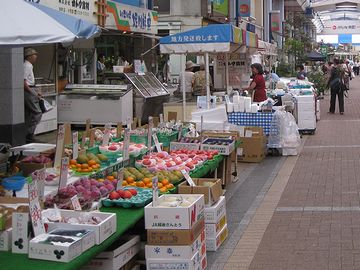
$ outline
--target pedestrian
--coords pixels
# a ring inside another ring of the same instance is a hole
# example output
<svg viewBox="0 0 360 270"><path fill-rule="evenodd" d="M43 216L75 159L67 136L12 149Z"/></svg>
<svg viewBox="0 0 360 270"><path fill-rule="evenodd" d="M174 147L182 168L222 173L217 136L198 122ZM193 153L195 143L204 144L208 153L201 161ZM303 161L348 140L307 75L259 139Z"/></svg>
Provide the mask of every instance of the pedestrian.
<svg viewBox="0 0 360 270"><path fill-rule="evenodd" d="M348 91L350 88L350 80L352 80L352 69L349 63L349 61L350 60L346 59L342 66L342 67L344 71L344 82L347 89Z"/></svg>
<svg viewBox="0 0 360 270"><path fill-rule="evenodd" d="M308 76L307 75L305 71L304 65L298 65L297 68L297 79L304 80L306 80L304 79Z"/></svg>
<svg viewBox="0 0 360 270"><path fill-rule="evenodd" d="M334 59L334 65L331 70L330 75L327 85L329 89L330 87L331 93L330 106L329 113L335 113L336 97L337 96L338 97L339 107L340 114L343 115L344 113L344 93L345 89L344 80L344 70L339 59Z"/></svg>
<svg viewBox="0 0 360 270"><path fill-rule="evenodd" d="M263 76L263 70L262 65L258 63L255 63L250 66L252 71L252 80L249 86L249 87L243 89L244 91L246 90L250 92L252 97L253 97L253 102L262 102L266 100L267 100L266 89L265 84L265 80Z"/></svg>
<svg viewBox="0 0 360 270"><path fill-rule="evenodd" d="M206 83L205 68L205 64L203 63L200 64L200 70L196 72L195 71L193 82L193 94L196 95L204 96L207 95L206 90ZM209 80L210 88L212 88L212 79L210 73L209 75Z"/></svg>
<svg viewBox="0 0 360 270"><path fill-rule="evenodd" d="M24 51L24 66L23 64L24 72L24 94L25 116L26 138L26 142L29 143L34 142L34 134L36 127L41 121L42 113L39 103L41 95L36 92L35 85L35 79L33 71L33 66L37 60L38 54L36 50L32 48L26 48Z"/></svg>
<svg viewBox="0 0 360 270"><path fill-rule="evenodd" d="M96 68L97 66L97 72L99 73L103 73L105 70L105 55L103 54L99 54L98 57L97 63Z"/></svg>
<svg viewBox="0 0 360 270"><path fill-rule="evenodd" d="M360 75L359 74L360 69L360 65L359 60L355 60L354 63L353 69L355 77L356 76Z"/></svg>
<svg viewBox="0 0 360 270"><path fill-rule="evenodd" d="M191 98L191 97L193 93L194 79L194 74L193 70L197 65L190 60L186 62L185 73L185 89L186 97L187 99ZM179 88L180 86L179 92L182 92L182 87L181 76L179 82Z"/></svg>

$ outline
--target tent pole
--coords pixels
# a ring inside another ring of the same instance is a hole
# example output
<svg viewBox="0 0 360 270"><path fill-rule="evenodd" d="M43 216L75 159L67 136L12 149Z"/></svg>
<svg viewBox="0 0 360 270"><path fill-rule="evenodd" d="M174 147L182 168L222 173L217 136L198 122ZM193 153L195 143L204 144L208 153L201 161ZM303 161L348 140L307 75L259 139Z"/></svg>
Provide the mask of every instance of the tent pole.
<svg viewBox="0 0 360 270"><path fill-rule="evenodd" d="M206 85L207 103L207 109L210 109L210 85L209 62L209 54L207 51L205 54L205 77Z"/></svg>
<svg viewBox="0 0 360 270"><path fill-rule="evenodd" d="M186 118L186 92L185 75L185 65L186 55L182 54L181 57L181 86L183 99L182 108L182 112L183 122L187 121Z"/></svg>
<svg viewBox="0 0 360 270"><path fill-rule="evenodd" d="M230 95L229 86L229 68L228 64L229 60L228 53L225 53L225 70L226 86L226 92L229 96Z"/></svg>

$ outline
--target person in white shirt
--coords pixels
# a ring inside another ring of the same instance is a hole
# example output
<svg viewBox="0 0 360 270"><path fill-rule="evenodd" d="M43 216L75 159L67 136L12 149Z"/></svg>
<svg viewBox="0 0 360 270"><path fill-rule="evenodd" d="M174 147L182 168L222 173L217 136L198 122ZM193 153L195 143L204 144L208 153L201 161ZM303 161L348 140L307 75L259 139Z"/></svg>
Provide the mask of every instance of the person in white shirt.
<svg viewBox="0 0 360 270"><path fill-rule="evenodd" d="M185 86L186 98L191 98L193 91L194 79L194 75L193 68L197 67L197 65L190 60L186 62L185 75ZM182 87L181 76L179 81L180 83L180 92L182 92Z"/></svg>
<svg viewBox="0 0 360 270"><path fill-rule="evenodd" d="M35 79L33 71L33 64L35 64L37 59L37 52L32 48L26 48L24 52L24 92L25 114L26 138L26 142L30 143L34 141L34 134L36 127L39 123L41 121L42 113L39 103L41 95L36 92L35 87Z"/></svg>
<svg viewBox="0 0 360 270"><path fill-rule="evenodd" d="M357 61L354 61L353 72L354 70L355 76L357 76L359 75L360 68L360 65L359 60L355 60Z"/></svg>

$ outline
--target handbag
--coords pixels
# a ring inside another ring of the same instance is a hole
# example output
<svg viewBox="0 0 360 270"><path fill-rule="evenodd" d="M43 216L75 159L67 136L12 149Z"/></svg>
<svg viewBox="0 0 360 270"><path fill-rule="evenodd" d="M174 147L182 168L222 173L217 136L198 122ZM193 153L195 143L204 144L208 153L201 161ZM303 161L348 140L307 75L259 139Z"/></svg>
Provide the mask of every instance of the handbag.
<svg viewBox="0 0 360 270"><path fill-rule="evenodd" d="M330 81L329 85L331 89L336 89L341 87L343 83L342 82L340 78L335 78L331 81Z"/></svg>
<svg viewBox="0 0 360 270"><path fill-rule="evenodd" d="M44 113L48 112L54 108L49 102L42 98L40 98L39 102L39 106L42 112L43 113Z"/></svg>

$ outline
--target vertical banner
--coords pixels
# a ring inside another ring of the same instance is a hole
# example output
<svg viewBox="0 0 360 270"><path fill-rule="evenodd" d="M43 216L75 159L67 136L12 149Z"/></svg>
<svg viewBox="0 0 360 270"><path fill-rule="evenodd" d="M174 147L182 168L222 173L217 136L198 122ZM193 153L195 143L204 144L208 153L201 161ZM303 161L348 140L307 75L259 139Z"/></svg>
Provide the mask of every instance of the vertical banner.
<svg viewBox="0 0 360 270"><path fill-rule="evenodd" d="M280 12L279 10L275 10L270 12L270 28L271 32L279 32L281 28L280 23L281 25L280 18Z"/></svg>
<svg viewBox="0 0 360 270"><path fill-rule="evenodd" d="M213 0L213 12L215 12L225 16L228 16L229 12L228 8L229 6L229 1L227 0Z"/></svg>
<svg viewBox="0 0 360 270"><path fill-rule="evenodd" d="M250 4L251 6L251 1L249 0L239 0L238 3L238 16L241 17L250 17L251 13Z"/></svg>

